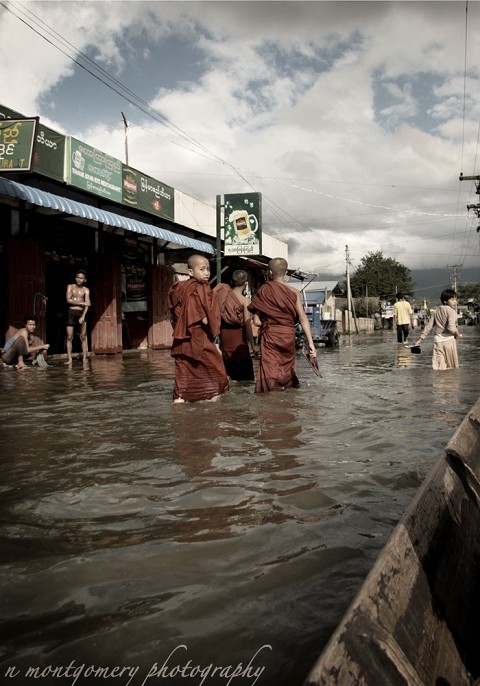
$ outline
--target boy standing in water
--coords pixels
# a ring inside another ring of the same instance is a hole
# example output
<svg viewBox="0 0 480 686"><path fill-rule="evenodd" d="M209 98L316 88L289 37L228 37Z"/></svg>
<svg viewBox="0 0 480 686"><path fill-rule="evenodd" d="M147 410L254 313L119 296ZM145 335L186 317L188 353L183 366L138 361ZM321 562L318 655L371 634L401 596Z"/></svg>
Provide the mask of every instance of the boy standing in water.
<svg viewBox="0 0 480 686"><path fill-rule="evenodd" d="M177 282L171 288L168 294L167 303L173 328L173 343L171 353L175 360L175 381L173 397L174 403L198 400L216 400L228 387L228 381L223 362L214 340L220 330L220 311L218 302L209 284L210 268L208 260L200 255L192 255L188 260L188 271L190 279Z"/></svg>
<svg viewBox="0 0 480 686"><path fill-rule="evenodd" d="M66 298L68 307L66 333L67 333L66 347L67 351L67 364L72 365L72 345L74 330L77 325L79 327L83 358L84 363L87 361L88 349L86 315L91 305L90 298L90 291L85 285L87 277L85 270L78 270L75 276L75 283L67 285Z"/></svg>

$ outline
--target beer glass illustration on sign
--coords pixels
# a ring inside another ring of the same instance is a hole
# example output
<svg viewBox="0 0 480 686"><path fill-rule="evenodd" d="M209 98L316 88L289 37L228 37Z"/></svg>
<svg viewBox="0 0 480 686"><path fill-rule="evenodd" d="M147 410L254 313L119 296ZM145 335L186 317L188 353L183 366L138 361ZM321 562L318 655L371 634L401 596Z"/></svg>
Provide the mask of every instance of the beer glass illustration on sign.
<svg viewBox="0 0 480 686"><path fill-rule="evenodd" d="M246 210L235 210L230 214L229 219L230 224L234 227L234 242L247 242L251 236L255 234L258 228L258 222L257 218L254 214L250 214L250 216Z"/></svg>
<svg viewBox="0 0 480 686"><path fill-rule="evenodd" d="M73 154L73 161L75 168L76 168L81 171L85 171L85 159L79 150L75 150Z"/></svg>

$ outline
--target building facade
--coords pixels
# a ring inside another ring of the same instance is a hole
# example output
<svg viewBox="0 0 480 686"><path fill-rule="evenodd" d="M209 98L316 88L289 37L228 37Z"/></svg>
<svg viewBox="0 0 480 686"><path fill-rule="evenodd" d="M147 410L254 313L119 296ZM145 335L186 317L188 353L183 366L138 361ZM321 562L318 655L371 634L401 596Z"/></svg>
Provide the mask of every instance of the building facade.
<svg viewBox="0 0 480 686"><path fill-rule="evenodd" d="M118 353L129 348L162 348L171 346L171 327L166 306L167 292L179 274L185 273L188 256L198 252L212 261L212 275L217 267L217 209L128 167L98 150L40 125L38 119L34 125L30 164L22 168L28 153L26 145L10 157L0 149L0 325L4 341L20 326L24 314L38 315L37 334L50 344L50 353L65 352L66 288L80 268L87 272L93 302L88 317L89 349L98 354ZM256 255L248 270L262 272L269 257L287 256L287 244L264 235L262 255ZM0 106L0 141L21 140L11 124L21 115ZM222 269L243 266L243 258L227 259L220 256Z"/></svg>

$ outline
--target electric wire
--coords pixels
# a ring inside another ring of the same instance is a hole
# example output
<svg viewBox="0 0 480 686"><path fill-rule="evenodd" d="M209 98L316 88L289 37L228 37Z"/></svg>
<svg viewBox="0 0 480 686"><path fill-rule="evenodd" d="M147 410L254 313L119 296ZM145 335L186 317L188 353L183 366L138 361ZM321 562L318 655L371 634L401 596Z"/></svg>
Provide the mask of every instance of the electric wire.
<svg viewBox="0 0 480 686"><path fill-rule="evenodd" d="M126 100L132 105L183 139L182 143L171 140L172 144L185 148L191 152L201 155L231 169L235 175L241 178L251 190L255 190L244 172L234 165L211 151L199 141L169 120L166 116L154 108L84 53L79 50L29 10L28 14L13 3L8 4L2 1L0 5L43 39L82 69ZM284 179L274 177L270 179L276 183L283 183L297 189L344 202L354 203L361 206L401 213L421 215L440 218L466 216L462 213L450 214L433 213L412 209L403 209L373 204L322 192L291 183ZM276 221L275 234L280 235L286 231L293 233L288 221L293 222L301 231L310 232L318 231L293 216L282 208L267 195L261 193L272 216ZM462 168L463 166L466 108L467 43L468 31L468 0L466 0L464 67L463 119L462 130ZM460 201L457 193L457 211ZM9 4L16 10L17 14L10 9ZM252 177L265 178L251 173ZM463 244L469 245L466 236ZM185 141L194 147L187 147Z"/></svg>

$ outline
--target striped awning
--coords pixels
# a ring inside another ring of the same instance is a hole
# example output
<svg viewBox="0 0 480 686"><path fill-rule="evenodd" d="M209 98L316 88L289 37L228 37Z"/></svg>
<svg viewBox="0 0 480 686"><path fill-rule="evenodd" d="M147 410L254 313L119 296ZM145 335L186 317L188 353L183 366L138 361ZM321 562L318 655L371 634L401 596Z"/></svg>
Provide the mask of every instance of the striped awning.
<svg viewBox="0 0 480 686"><path fill-rule="evenodd" d="M215 249L208 243L173 232L168 229L143 222L76 201L7 179L0 176L0 195L4 195L22 200L38 206L51 209L78 217L95 221L110 226L116 227L139 234L151 236L168 242L170 247L187 247L204 253L215 254Z"/></svg>

